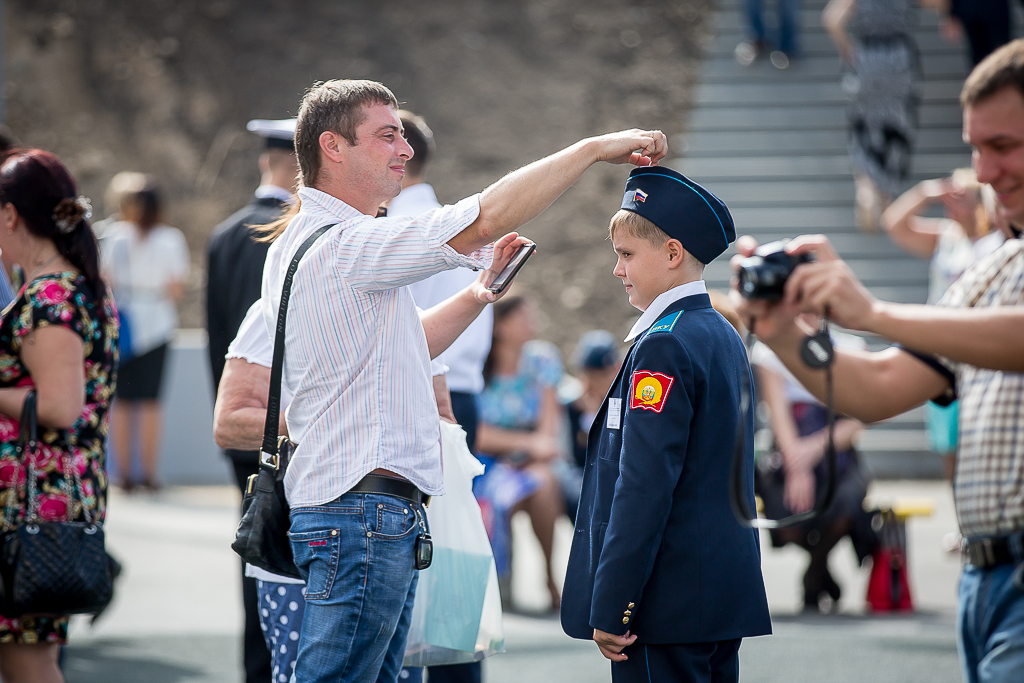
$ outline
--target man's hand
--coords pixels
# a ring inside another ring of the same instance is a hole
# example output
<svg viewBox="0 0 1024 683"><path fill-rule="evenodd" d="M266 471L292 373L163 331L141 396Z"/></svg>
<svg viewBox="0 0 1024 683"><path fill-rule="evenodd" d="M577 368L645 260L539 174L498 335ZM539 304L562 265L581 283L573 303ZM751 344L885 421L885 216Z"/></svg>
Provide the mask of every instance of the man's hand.
<svg viewBox="0 0 1024 683"><path fill-rule="evenodd" d="M632 635L627 631L625 635L619 636L604 632L595 628L593 638L602 654L608 659L614 662L620 662L629 659L626 655L622 654L622 650L626 647L633 644L638 636Z"/></svg>
<svg viewBox="0 0 1024 683"><path fill-rule="evenodd" d="M647 166L656 165L667 154L668 148L667 138L661 130L646 131L638 129L632 129L591 138L583 142L593 147L597 160L615 164L628 163L637 166Z"/></svg>
<svg viewBox="0 0 1024 683"><path fill-rule="evenodd" d="M800 307L783 302L770 302L745 298L739 293L737 277L733 277L730 290L730 300L745 326L752 323L752 332L765 343L787 336L802 337L803 333L797 326L797 317L800 312ZM737 254L729 261L734 272L738 270L740 260L752 255L758 246L757 240L745 234L736 241Z"/></svg>
<svg viewBox="0 0 1024 683"><path fill-rule="evenodd" d="M798 265L786 283L784 303L798 307L802 310L823 315L827 306L831 320L844 327L857 330L868 330L877 301L857 278L847 264L839 258L827 238L822 235L799 236L786 246L787 252L793 254L813 253L816 261Z"/></svg>
<svg viewBox="0 0 1024 683"><path fill-rule="evenodd" d="M495 302L502 297L491 292L487 287L501 271L514 255L520 246L530 241L514 232L510 232L495 242L491 266L486 270L481 272L473 283L448 299L423 312L420 316L427 342L430 358L435 358L446 349L476 318L487 304ZM508 292L508 287L502 293Z"/></svg>
<svg viewBox="0 0 1024 683"><path fill-rule="evenodd" d="M496 302L511 289L511 282L499 295L492 292L487 288L495 279L518 251L519 247L531 241L515 232L510 232L495 242L492 262L489 268L481 272L477 279L469 288L472 295L477 302L484 304Z"/></svg>

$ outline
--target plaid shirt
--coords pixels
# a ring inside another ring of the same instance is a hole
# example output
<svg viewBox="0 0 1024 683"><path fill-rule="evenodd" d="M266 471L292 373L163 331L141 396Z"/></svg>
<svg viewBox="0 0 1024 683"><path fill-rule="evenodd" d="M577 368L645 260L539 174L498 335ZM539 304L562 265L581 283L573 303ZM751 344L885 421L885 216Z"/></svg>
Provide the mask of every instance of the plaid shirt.
<svg viewBox="0 0 1024 683"><path fill-rule="evenodd" d="M959 438L954 494L961 531L969 539L1006 535L1024 530L1024 374L984 369L940 358L940 362L954 374L956 389L960 401ZM975 308L1024 305L1024 240L1012 239L970 268L947 291L937 305ZM1020 342L1024 353L1024 340Z"/></svg>

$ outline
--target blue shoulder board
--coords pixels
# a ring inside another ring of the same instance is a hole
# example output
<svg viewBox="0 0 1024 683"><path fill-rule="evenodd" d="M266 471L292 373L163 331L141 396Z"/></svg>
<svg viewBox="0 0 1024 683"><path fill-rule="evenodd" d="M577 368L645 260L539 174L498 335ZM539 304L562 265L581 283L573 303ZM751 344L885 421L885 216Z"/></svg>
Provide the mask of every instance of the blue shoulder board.
<svg viewBox="0 0 1024 683"><path fill-rule="evenodd" d="M683 310L678 312L664 317L655 323L650 329L647 334L651 334L661 332L671 332L677 321L684 312Z"/></svg>

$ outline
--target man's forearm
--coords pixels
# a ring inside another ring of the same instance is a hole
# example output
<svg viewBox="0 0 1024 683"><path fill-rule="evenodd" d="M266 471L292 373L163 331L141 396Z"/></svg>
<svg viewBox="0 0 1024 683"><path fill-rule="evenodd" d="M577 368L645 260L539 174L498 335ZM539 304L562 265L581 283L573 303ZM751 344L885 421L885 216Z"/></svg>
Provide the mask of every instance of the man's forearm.
<svg viewBox="0 0 1024 683"><path fill-rule="evenodd" d="M446 350L478 316L483 310L486 304L477 300L467 288L422 313L421 318L431 360Z"/></svg>
<svg viewBox="0 0 1024 683"><path fill-rule="evenodd" d="M232 410L228 412L220 411L215 413L214 432L215 441L219 447L226 449L245 450L257 450L261 447L267 412L265 408L248 407Z"/></svg>
<svg viewBox="0 0 1024 683"><path fill-rule="evenodd" d="M214 440L222 449L255 450L261 447L267 413L267 405L271 368L239 358L232 358L226 361L214 409ZM287 428L282 410L279 423L279 434L287 435Z"/></svg>
<svg viewBox="0 0 1024 683"><path fill-rule="evenodd" d="M480 213L475 222L448 243L460 253L468 254L491 242L498 236L517 229L541 213L572 185L598 159L589 141L585 140L512 172L483 191L480 200Z"/></svg>
<svg viewBox="0 0 1024 683"><path fill-rule="evenodd" d="M944 387L942 379L930 369L894 348L874 353L837 349L832 369L835 407L836 411L869 423L895 416L940 394ZM800 329L794 326L793 330L770 340L764 340L803 386L822 402L827 402L826 371L812 369L803 362L799 350L804 334Z"/></svg>
<svg viewBox="0 0 1024 683"><path fill-rule="evenodd" d="M1015 372L1024 371L1024 307L1004 307L981 309L970 309L878 302L870 319L865 326L865 330L883 336L919 353L939 355L978 367Z"/></svg>

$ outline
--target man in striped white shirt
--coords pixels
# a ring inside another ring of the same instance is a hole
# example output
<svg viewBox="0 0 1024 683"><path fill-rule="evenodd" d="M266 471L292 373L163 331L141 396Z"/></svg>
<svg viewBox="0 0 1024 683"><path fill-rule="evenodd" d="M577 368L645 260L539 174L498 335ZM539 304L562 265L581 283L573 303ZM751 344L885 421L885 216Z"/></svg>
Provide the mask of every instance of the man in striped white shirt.
<svg viewBox="0 0 1024 683"><path fill-rule="evenodd" d="M300 170L300 209L269 250L263 280L264 321L274 330L285 272L297 247L321 226L335 224L307 253L295 274L288 313L283 386L293 398L285 418L291 439L299 444L284 481L291 510L291 540L297 566L306 580L306 608L295 671L296 681L395 681L400 670L416 585L415 546L426 525L421 500L443 493L437 407L433 398L429 360L447 347L495 296L485 286L524 240L513 231L540 213L597 161L646 165L658 162L668 150L662 132L633 130L587 139L506 176L480 194L417 216L374 219L378 206L398 194L412 150L403 137L396 98L385 86L369 81L332 81L311 87L300 105L295 141ZM473 285L419 317L407 285L453 267L487 268L493 253L493 266Z"/></svg>

